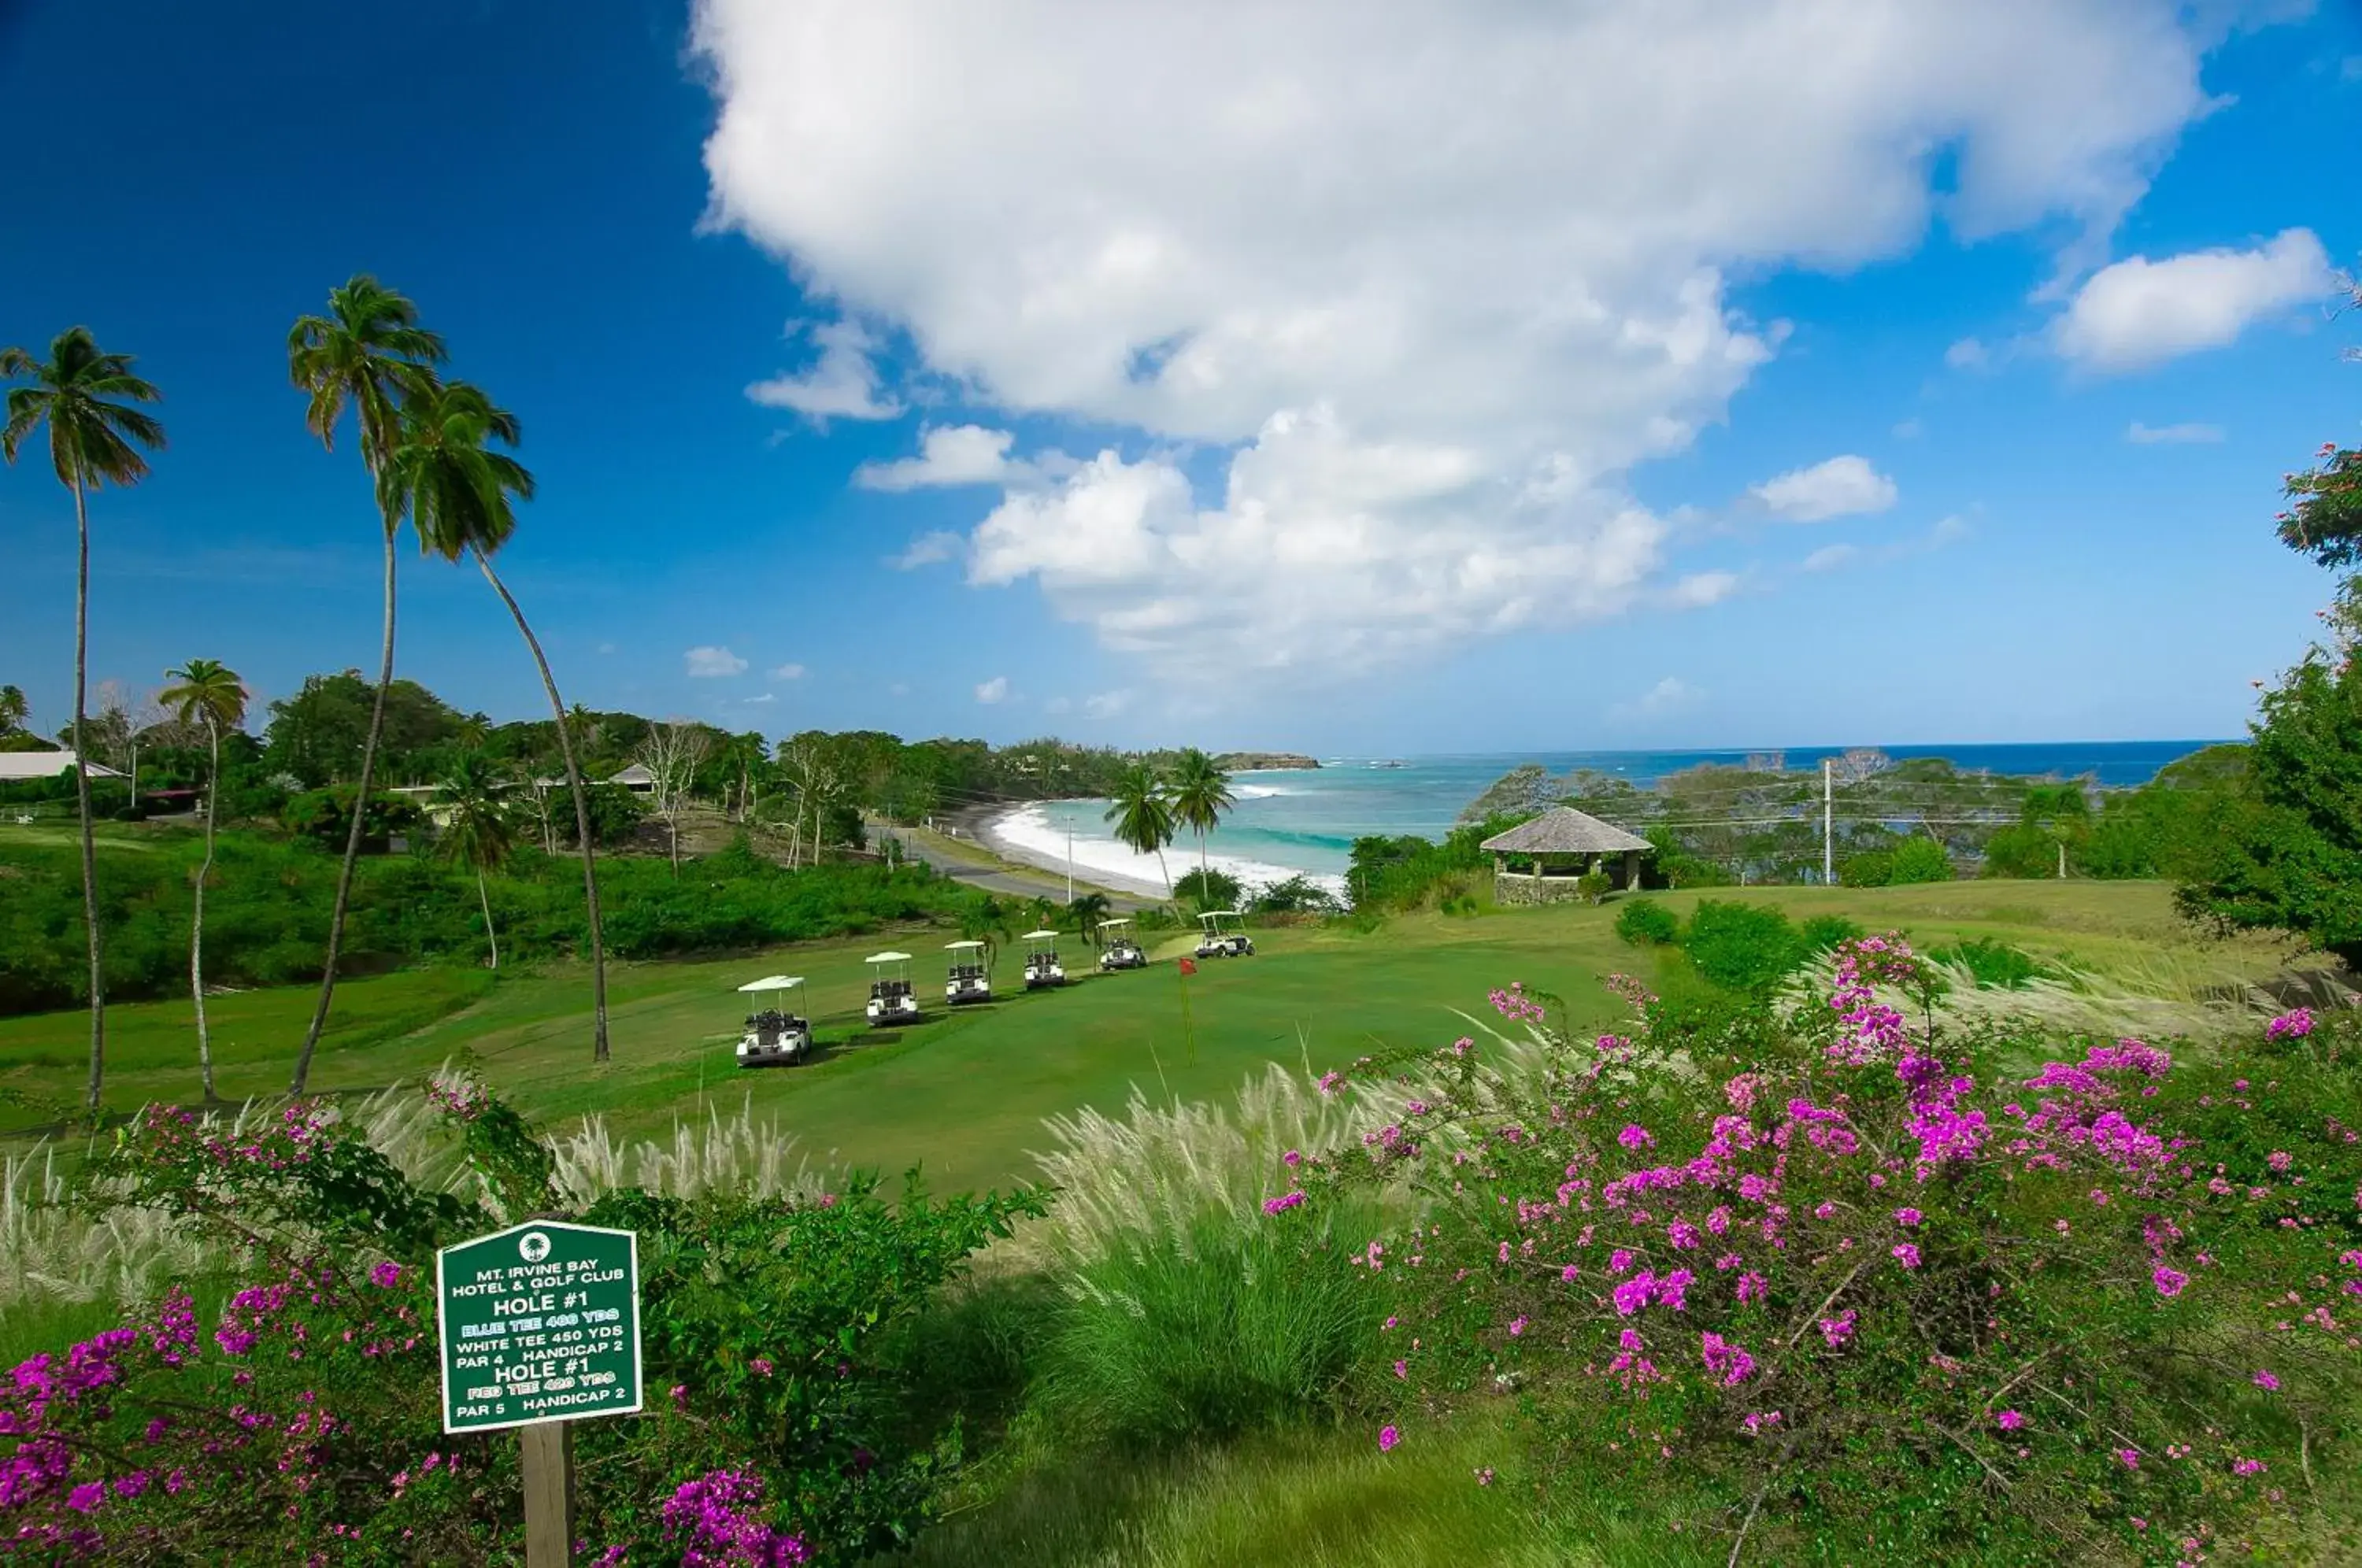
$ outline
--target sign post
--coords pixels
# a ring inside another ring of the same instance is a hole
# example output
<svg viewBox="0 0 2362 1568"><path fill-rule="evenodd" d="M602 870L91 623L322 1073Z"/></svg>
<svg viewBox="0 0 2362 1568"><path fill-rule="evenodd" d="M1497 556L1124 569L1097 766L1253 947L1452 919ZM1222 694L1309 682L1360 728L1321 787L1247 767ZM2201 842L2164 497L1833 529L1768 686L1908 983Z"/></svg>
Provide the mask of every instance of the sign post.
<svg viewBox="0 0 2362 1568"><path fill-rule="evenodd" d="M519 1428L529 1568L565 1568L571 1559L573 1499L570 1419L636 1412L643 1407L636 1236L630 1231L537 1220L440 1251L436 1262L444 1430L454 1433Z"/></svg>

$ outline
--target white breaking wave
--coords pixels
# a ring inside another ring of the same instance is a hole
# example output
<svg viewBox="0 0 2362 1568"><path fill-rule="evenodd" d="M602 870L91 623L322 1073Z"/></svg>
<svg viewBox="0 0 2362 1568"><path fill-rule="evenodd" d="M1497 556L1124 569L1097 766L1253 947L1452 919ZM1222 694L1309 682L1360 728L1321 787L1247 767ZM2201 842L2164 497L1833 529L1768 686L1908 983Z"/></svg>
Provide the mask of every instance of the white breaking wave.
<svg viewBox="0 0 2362 1568"><path fill-rule="evenodd" d="M1143 856L1109 838L1077 834L1071 839L1074 869L1078 876L1164 897L1166 892L1165 871L1177 879L1198 866L1195 845L1177 845L1166 851L1163 868L1153 855ZM990 819L986 831L994 844L1010 856L1061 873L1067 866L1069 842L1066 831L1050 823L1041 805L1026 805ZM1249 893L1301 875L1341 900L1345 897L1345 878L1215 852L1207 856L1207 865L1237 879Z"/></svg>
<svg viewBox="0 0 2362 1568"><path fill-rule="evenodd" d="M1243 784L1236 786L1232 792L1237 799L1243 800L1265 799L1286 795L1296 792L1274 786Z"/></svg>

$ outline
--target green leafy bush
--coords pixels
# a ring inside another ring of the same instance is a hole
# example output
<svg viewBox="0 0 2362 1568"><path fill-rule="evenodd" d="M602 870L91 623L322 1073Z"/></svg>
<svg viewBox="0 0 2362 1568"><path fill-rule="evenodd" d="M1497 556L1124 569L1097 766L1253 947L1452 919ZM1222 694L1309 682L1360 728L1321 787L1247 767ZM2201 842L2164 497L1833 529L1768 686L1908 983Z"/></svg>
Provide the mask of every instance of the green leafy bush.
<svg viewBox="0 0 2362 1568"><path fill-rule="evenodd" d="M1194 868L1175 880L1174 890L1176 899L1200 911L1235 909L1242 903L1242 887L1237 878L1220 869Z"/></svg>
<svg viewBox="0 0 2362 1568"><path fill-rule="evenodd" d="M1820 915L1808 918L1799 927L1800 944L1806 954L1815 955L1827 952L1866 934L1865 931L1858 922L1839 915Z"/></svg>
<svg viewBox="0 0 2362 1568"><path fill-rule="evenodd" d="M1683 934L1683 946L1700 975L1713 984L1731 990L1753 992L1768 991L1800 964L1806 954L1801 936L1783 913L1773 907L1702 900L1693 912Z"/></svg>
<svg viewBox="0 0 2362 1568"><path fill-rule="evenodd" d="M337 785L307 791L290 798L281 809L280 820L287 829L322 847L341 854L350 832L356 790L349 785ZM372 791L362 825L364 845L381 850L392 835L415 829L423 820L419 809L403 797Z"/></svg>
<svg viewBox="0 0 2362 1568"><path fill-rule="evenodd" d="M1252 911L1260 914L1336 914L1341 910L1338 900L1323 887L1300 874L1262 889L1254 895L1249 906Z"/></svg>
<svg viewBox="0 0 2362 1568"><path fill-rule="evenodd" d="M1618 912L1615 924L1617 934L1625 941L1635 945L1670 945L1677 941L1681 933L1681 921L1672 911L1654 900L1638 897L1626 902Z"/></svg>

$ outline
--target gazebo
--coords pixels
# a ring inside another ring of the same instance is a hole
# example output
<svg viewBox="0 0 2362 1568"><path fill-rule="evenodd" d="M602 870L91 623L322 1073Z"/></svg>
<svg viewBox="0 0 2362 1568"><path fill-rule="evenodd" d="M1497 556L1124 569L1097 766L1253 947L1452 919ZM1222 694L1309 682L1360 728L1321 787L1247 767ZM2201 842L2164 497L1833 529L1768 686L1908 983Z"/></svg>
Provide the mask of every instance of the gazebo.
<svg viewBox="0 0 2362 1568"><path fill-rule="evenodd" d="M1577 880L1588 872L1605 872L1615 889L1638 887L1640 857L1654 848L1646 839L1570 807L1561 806L1483 842L1480 847L1496 856L1496 900L1502 903L1540 903L1577 897ZM1511 871L1512 860L1525 862L1525 871Z"/></svg>

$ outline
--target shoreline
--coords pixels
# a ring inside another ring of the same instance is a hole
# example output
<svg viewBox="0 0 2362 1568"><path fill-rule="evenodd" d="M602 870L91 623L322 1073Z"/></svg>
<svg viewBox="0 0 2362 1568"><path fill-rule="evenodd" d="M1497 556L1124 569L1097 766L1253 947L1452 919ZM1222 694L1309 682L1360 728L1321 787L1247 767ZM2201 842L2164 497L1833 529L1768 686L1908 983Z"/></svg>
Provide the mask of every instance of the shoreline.
<svg viewBox="0 0 2362 1568"><path fill-rule="evenodd" d="M1062 877L1068 873L1063 830L1054 828L1039 815L1046 806L1097 799L1093 797L1067 797L1055 801L1009 801L965 809L955 819L964 834L1003 858ZM1105 833L1075 835L1073 874L1078 885L1085 881L1162 902L1171 896L1148 860L1118 845ZM1299 877L1341 898L1345 880L1341 876L1216 851L1207 857L1211 868L1235 878L1248 893ZM1197 867L1195 846L1177 844L1166 850L1164 871L1176 880Z"/></svg>
<svg viewBox="0 0 2362 1568"><path fill-rule="evenodd" d="M1028 809L1054 802L1043 801L1010 801L964 808L954 819L962 834L1002 858L1065 878L1069 872L1066 860L1015 840L1003 830L1004 819ZM1162 902L1169 899L1168 889L1153 879L1137 878L1085 864L1078 857L1072 869L1077 887L1087 883L1116 892ZM1062 800L1083 800L1090 797L1068 797Z"/></svg>

